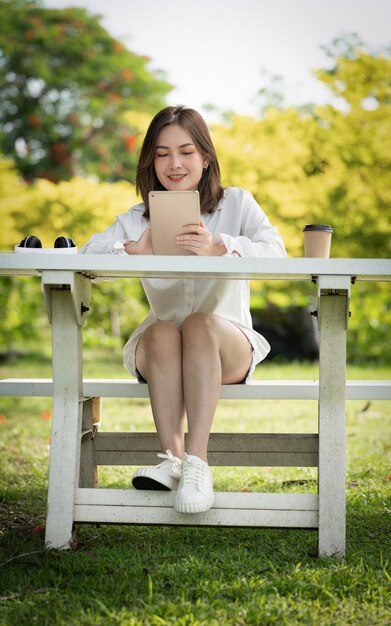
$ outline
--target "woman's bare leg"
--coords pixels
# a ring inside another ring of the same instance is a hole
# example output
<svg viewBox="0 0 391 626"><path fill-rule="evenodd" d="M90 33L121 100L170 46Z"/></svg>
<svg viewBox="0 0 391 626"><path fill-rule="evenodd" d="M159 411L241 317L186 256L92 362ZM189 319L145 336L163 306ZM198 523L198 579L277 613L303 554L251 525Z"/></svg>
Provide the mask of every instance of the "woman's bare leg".
<svg viewBox="0 0 391 626"><path fill-rule="evenodd" d="M181 331L174 324L164 321L157 321L146 329L139 341L136 353L136 365L138 370L148 383L151 405L160 445L163 451L170 449L175 456L182 459L184 455L184 404L182 374L182 340Z"/></svg>
<svg viewBox="0 0 391 626"><path fill-rule="evenodd" d="M185 320L182 330L182 364L184 399L188 423L188 437L187 452L206 461L209 435L220 392L221 384L229 384L238 383L244 380L249 369L252 357L252 348L246 336L237 326L221 317L207 313L194 313Z"/></svg>

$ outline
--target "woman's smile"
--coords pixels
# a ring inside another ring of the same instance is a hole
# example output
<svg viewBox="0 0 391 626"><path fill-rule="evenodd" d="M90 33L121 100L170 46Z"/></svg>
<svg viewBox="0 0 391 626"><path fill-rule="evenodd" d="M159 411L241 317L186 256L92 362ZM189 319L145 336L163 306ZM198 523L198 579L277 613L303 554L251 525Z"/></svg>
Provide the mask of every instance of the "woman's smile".
<svg viewBox="0 0 391 626"><path fill-rule="evenodd" d="M171 181L175 183L178 182L182 181L185 178L186 174L171 174L173 175L169 175L168 177Z"/></svg>

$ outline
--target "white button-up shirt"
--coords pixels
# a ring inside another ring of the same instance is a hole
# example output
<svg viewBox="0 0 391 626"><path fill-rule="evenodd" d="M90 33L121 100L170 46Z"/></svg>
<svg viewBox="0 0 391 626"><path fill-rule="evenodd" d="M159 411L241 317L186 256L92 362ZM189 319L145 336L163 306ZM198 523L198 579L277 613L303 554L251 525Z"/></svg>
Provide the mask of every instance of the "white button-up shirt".
<svg viewBox="0 0 391 626"><path fill-rule="evenodd" d="M239 327L248 338L253 348L253 361L251 369L266 356L271 348L265 338L253 329L250 311L250 294L249 281L244 280L204 279L148 279L141 279L151 309L146 319L137 327L124 348L124 366L136 376L135 355L138 340L146 328L156 320L168 320L181 327L185 318L193 312L209 312L231 321ZM215 235L220 235L227 249L227 255L235 254L245 257L286 257L286 252L283 242L276 228L271 225L266 215L250 193L240 188L227 188L214 213L201 215L208 230ZM81 249L81 253L99 253L114 254L123 251L123 244L128 240L137 241L150 223L144 216L144 204L137 204L125 214L118 216L115 223L102 233L93 235L86 245Z"/></svg>

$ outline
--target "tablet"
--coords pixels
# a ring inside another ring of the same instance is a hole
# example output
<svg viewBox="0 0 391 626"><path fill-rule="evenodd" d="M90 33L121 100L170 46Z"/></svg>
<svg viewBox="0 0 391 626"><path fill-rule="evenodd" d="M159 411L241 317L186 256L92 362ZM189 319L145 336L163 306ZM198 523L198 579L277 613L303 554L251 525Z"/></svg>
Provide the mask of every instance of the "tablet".
<svg viewBox="0 0 391 626"><path fill-rule="evenodd" d="M149 204L153 255L189 255L193 254L191 251L185 250L176 245L175 238L183 230L183 226L187 224L200 224L200 204L198 191L151 191L149 194Z"/></svg>

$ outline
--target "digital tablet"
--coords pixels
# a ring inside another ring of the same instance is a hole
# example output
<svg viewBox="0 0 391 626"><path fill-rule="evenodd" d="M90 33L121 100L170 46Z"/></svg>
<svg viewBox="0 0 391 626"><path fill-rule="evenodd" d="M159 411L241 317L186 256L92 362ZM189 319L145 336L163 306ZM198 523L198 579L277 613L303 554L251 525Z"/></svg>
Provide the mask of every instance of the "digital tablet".
<svg viewBox="0 0 391 626"><path fill-rule="evenodd" d="M185 250L176 245L175 237L183 231L183 226L189 224L200 224L200 204L198 191L151 191L149 194L149 204L153 255L188 255L193 254L191 251Z"/></svg>

